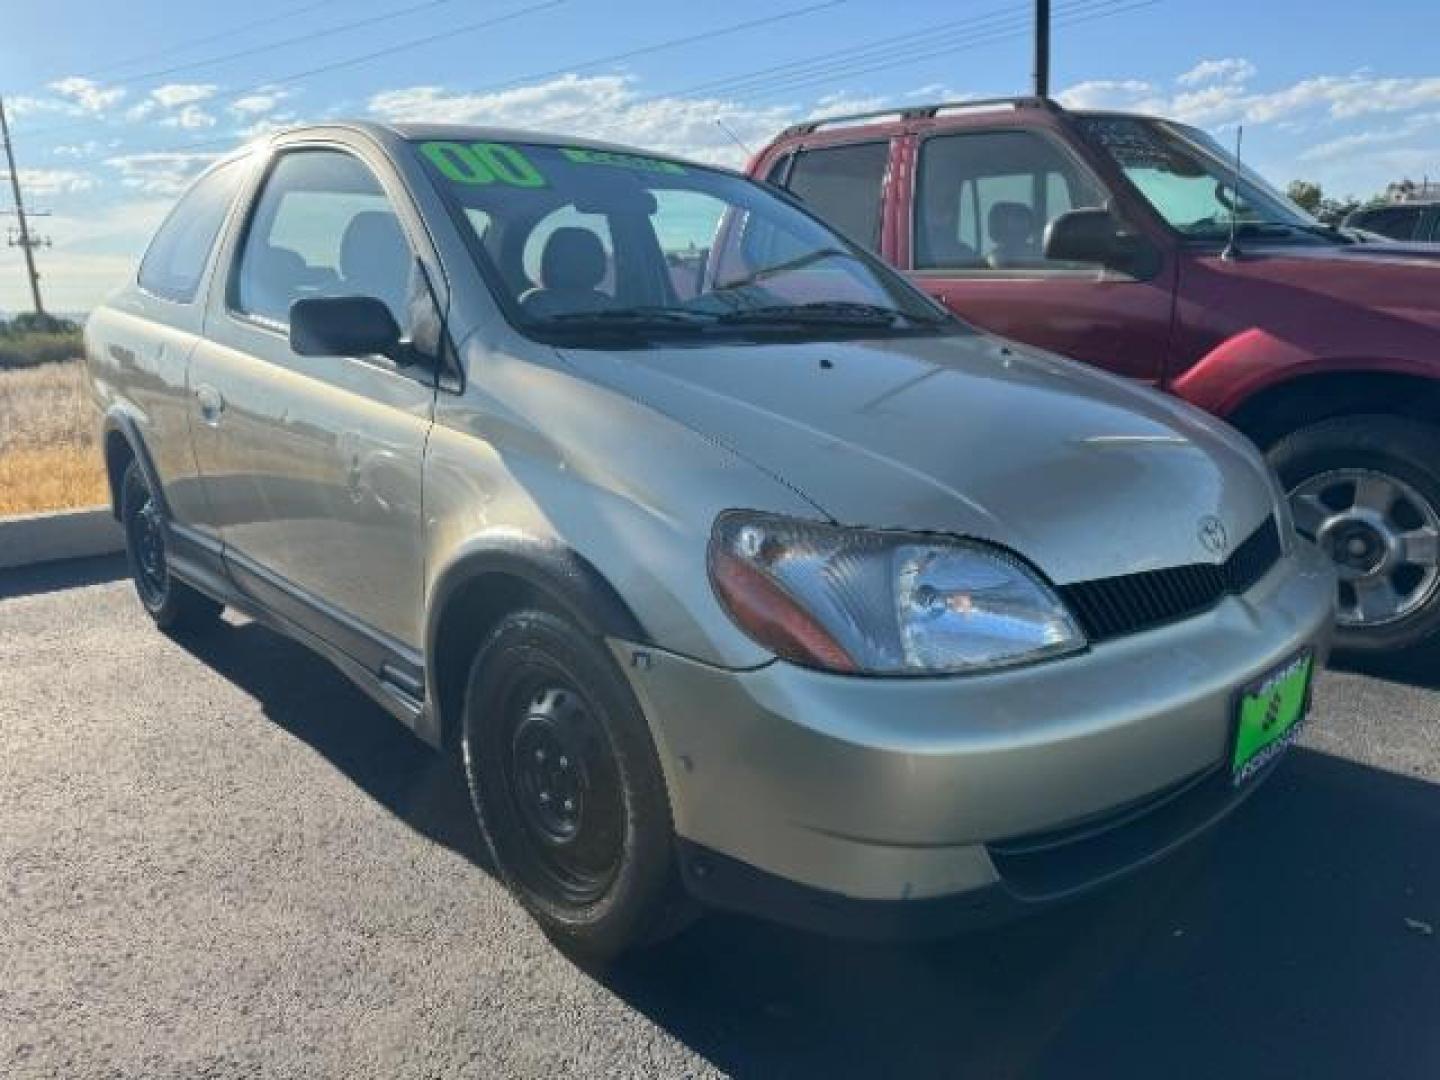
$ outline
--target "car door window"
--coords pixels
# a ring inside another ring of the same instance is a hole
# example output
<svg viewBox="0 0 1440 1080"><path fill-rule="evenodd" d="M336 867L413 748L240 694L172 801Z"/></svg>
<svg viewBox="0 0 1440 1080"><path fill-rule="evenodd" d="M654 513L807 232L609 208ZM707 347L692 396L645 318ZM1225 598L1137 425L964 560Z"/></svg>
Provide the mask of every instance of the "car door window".
<svg viewBox="0 0 1440 1080"><path fill-rule="evenodd" d="M415 261L394 209L372 171L351 154L329 150L304 150L285 153L275 163L255 208L240 258L233 303L241 313L278 325L288 325L290 305L300 297L371 295L385 302L402 328L409 326L407 312Z"/></svg>
<svg viewBox="0 0 1440 1080"><path fill-rule="evenodd" d="M141 263L138 275L139 286L153 295L180 303L191 303L194 299L214 244L231 206L244 173L240 161L232 161L219 166L199 180L178 204L156 234Z"/></svg>
<svg viewBox="0 0 1440 1080"><path fill-rule="evenodd" d="M1075 272L1076 264L1047 259L1042 252L1045 227L1059 215L1076 208L1101 206L1105 200L1099 186L1069 155L1045 137L1029 132L1008 131L938 135L922 143L915 206L914 262L918 269L959 270L969 273L1002 275L1019 270L1033 272Z"/></svg>
<svg viewBox="0 0 1440 1080"><path fill-rule="evenodd" d="M856 243L875 249L880 247L882 192L889 156L889 142L871 142L847 146L803 151L796 155L785 186L803 201L808 209Z"/></svg>

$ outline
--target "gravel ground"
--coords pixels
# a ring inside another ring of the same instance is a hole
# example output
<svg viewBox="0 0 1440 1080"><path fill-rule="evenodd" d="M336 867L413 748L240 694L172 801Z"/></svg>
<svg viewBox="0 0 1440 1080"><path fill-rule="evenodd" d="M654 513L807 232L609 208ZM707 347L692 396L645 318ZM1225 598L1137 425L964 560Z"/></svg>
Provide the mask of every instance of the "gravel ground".
<svg viewBox="0 0 1440 1080"><path fill-rule="evenodd" d="M1440 675L1433 664L1325 676L1305 746L1210 840L1104 895L1028 923L936 944L896 948L838 943L735 918L711 917L677 940L598 977L579 970L554 951L486 872L459 776L304 649L242 620L181 644L156 633L143 618L115 559L0 576L0 1077L294 1077L843 1075L1436 1077L1440 1068Z"/></svg>

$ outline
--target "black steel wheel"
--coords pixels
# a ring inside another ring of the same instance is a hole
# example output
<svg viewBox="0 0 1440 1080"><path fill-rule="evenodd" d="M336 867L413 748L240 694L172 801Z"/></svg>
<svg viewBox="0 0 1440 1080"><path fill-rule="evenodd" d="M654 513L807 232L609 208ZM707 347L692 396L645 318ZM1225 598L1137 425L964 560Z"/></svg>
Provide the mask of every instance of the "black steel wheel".
<svg viewBox="0 0 1440 1080"><path fill-rule="evenodd" d="M168 631L197 626L214 620L223 609L222 605L180 581L171 574L168 561L165 523L161 506L138 463L132 461L124 473L121 492L121 514L131 575L140 601L160 629Z"/></svg>
<svg viewBox="0 0 1440 1080"><path fill-rule="evenodd" d="M498 874L541 926L562 947L589 960L604 960L672 933L687 922L689 912L673 864L673 828L660 765L642 711L603 644L554 613L531 610L505 616L477 652L471 666L464 703L462 751L477 818Z"/></svg>

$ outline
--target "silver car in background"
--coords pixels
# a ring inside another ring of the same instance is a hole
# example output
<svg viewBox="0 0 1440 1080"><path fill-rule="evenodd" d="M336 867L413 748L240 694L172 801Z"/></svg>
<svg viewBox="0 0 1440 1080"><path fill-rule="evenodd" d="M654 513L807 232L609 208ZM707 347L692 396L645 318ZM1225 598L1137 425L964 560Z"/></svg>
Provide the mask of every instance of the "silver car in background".
<svg viewBox="0 0 1440 1080"><path fill-rule="evenodd" d="M828 930L869 934L934 931L1037 908L1144 864L1215 822L1252 790L1300 725L1332 618L1333 581L1325 559L1292 533L1284 498L1257 452L1223 425L1153 391L969 329L789 199L727 171L581 140L473 128L350 123L290 130L224 160L199 179L158 233L132 281L89 320L86 359L103 420L105 457L141 600L162 629L197 631L229 605L321 652L428 743L462 753L478 818L499 875L551 936L574 951L606 957L681 927L700 901Z"/></svg>

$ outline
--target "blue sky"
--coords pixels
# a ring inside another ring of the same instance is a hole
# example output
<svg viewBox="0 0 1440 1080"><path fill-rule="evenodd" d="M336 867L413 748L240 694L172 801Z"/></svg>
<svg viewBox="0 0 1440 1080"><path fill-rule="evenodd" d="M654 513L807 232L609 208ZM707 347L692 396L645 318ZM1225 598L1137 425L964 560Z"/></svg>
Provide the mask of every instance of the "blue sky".
<svg viewBox="0 0 1440 1080"><path fill-rule="evenodd" d="M716 119L754 148L785 124L808 114L925 99L1022 92L1029 81L1028 0L734 0L722 5L626 0L258 0L241 6L136 0L7 0L7 24L0 40L0 77L30 203L55 215L41 225L55 246L40 253L49 307L86 310L126 273L174 196L211 155L275 125L334 116L456 119L582 133L733 164L744 158ZM1054 88L1069 102L1157 110L1221 132L1246 124L1246 157L1272 180L1317 179L1330 193L1368 195L1396 178L1440 175L1440 5L1433 0L1397 0L1371 9L1384 23L1356 19L1354 5L1286 0L1055 0ZM0 247L0 311L28 304L17 250Z"/></svg>

